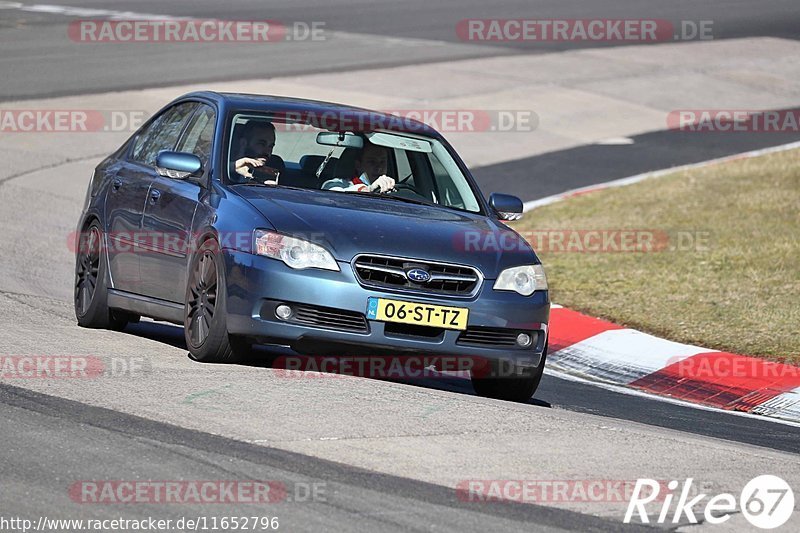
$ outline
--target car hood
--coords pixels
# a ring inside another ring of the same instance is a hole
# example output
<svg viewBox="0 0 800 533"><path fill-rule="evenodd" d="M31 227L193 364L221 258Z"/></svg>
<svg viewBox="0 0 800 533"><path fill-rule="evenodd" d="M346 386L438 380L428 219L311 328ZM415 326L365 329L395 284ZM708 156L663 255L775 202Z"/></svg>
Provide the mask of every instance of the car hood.
<svg viewBox="0 0 800 533"><path fill-rule="evenodd" d="M248 200L269 222L279 232L321 244L329 250L337 260L350 262L356 254L367 253L413 258L469 265L479 268L487 279L493 279L503 268L539 262L528 244L516 233L494 219L482 215L433 206L418 205L390 199L336 192L240 185L235 187L236 192Z"/></svg>

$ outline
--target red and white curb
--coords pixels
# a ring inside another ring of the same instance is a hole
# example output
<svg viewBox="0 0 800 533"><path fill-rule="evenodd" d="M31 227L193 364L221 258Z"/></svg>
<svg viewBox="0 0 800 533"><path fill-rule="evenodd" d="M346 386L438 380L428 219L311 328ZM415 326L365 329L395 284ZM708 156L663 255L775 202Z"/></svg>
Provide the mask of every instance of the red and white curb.
<svg viewBox="0 0 800 533"><path fill-rule="evenodd" d="M551 372L665 397L679 402L743 413L747 413L800 423L800 367L767 361L762 359L673 342L576 312L554 304L551 312L547 368ZM524 204L525 211L598 190L622 186L688 169L739 159L750 158L800 147L800 141L789 144L634 176L570 191Z"/></svg>
<svg viewBox="0 0 800 533"><path fill-rule="evenodd" d="M721 409L762 415L800 422L800 367L669 341L554 305L551 313L547 367L560 373L578 376L593 381L618 385L687 402Z"/></svg>

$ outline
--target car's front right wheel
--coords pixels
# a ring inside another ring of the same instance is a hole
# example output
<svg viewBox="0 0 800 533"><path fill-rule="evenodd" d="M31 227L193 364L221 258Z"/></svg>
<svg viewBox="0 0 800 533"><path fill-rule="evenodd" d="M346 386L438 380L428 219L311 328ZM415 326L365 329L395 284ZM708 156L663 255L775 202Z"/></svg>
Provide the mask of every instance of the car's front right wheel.
<svg viewBox="0 0 800 533"><path fill-rule="evenodd" d="M199 248L190 268L185 298L184 315L184 323L185 341L191 356L196 361L214 363L236 362L248 351L249 345L237 337L230 335L227 331L226 318L227 300L224 276L224 266L219 251L219 247L214 240L207 240Z"/></svg>
<svg viewBox="0 0 800 533"><path fill-rule="evenodd" d="M492 361L489 366L471 370L471 382L476 393L480 396L509 401L520 402L528 402L538 388L544 369L547 350L545 347L539 366L533 369L527 368L517 368L512 364L499 361Z"/></svg>

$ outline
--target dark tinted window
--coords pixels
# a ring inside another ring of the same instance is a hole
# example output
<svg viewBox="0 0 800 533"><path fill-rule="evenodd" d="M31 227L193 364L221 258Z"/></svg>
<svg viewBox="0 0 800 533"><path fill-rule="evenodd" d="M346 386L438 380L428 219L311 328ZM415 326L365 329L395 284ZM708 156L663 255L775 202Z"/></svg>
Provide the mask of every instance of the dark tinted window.
<svg viewBox="0 0 800 533"><path fill-rule="evenodd" d="M140 135L136 142L132 154L132 158L149 166L155 166L157 154L162 150L170 150L174 148L184 124L198 104L193 102L188 102L171 107L154 120Z"/></svg>
<svg viewBox="0 0 800 533"><path fill-rule="evenodd" d="M195 112L190 121L189 126L178 144L176 150L182 152L189 152L199 157L206 169L211 152L215 126L215 111L209 106L201 104L199 109Z"/></svg>

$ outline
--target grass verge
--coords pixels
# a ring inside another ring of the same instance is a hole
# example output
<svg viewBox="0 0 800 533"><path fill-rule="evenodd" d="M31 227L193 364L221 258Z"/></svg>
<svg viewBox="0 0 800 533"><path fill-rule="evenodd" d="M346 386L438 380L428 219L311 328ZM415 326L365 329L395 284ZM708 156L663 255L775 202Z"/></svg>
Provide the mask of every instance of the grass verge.
<svg viewBox="0 0 800 533"><path fill-rule="evenodd" d="M748 159L738 160L685 171L624 187L599 191L534 210L513 227L524 235L539 253L547 272L553 301L575 310L677 341L742 354L800 364L800 149Z"/></svg>

